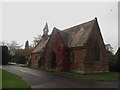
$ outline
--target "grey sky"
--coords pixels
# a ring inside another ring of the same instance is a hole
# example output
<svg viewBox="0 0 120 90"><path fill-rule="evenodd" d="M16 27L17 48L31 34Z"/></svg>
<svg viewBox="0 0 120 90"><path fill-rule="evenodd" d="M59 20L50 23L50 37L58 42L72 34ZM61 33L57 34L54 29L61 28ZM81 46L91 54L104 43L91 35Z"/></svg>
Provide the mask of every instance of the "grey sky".
<svg viewBox="0 0 120 90"><path fill-rule="evenodd" d="M111 44L115 51L116 49L117 51L118 43L118 3L116 2L78 2L74 3L66 2L61 2L57 3L53 2L43 2L45 3L39 2L6 2L2 4L2 39L8 42L12 41L10 40L16 40L20 45L22 44L23 46L25 42L27 39L31 43L35 36L36 36L39 34L43 35L42 34L42 30L46 22L48 22L49 29L50 33L49 31L50 34L54 26L62 30L79 24L89 21L95 18L96 16L98 19L98 21L101 31L105 44L107 43Z"/></svg>

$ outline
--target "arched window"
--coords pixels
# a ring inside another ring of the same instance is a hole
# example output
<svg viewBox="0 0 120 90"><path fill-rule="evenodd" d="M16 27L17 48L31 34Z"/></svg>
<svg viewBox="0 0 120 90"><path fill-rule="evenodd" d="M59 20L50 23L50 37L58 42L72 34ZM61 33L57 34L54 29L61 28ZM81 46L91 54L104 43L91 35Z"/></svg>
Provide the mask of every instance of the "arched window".
<svg viewBox="0 0 120 90"><path fill-rule="evenodd" d="M73 63L75 58L74 52L72 50L71 55L71 60L70 58L71 62L72 63Z"/></svg>
<svg viewBox="0 0 120 90"><path fill-rule="evenodd" d="M100 61L100 47L98 42L96 40L95 45L95 60L96 62Z"/></svg>
<svg viewBox="0 0 120 90"><path fill-rule="evenodd" d="M50 58L50 68L51 68L55 69L56 67L56 55L54 51L52 51L50 55L51 55Z"/></svg>

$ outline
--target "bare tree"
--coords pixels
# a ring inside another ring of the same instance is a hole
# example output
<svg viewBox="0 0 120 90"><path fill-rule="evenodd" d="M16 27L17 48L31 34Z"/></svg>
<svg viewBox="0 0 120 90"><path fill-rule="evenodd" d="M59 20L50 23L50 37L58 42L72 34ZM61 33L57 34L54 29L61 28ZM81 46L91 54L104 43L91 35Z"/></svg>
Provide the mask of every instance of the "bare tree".
<svg viewBox="0 0 120 90"><path fill-rule="evenodd" d="M12 42L8 43L7 44L9 50L9 52L11 55L15 55L16 51L17 50L21 48L23 46L21 46L16 42L18 41L13 41L15 40L11 41Z"/></svg>
<svg viewBox="0 0 120 90"><path fill-rule="evenodd" d="M7 43L7 45L9 48L10 49L19 49L23 46L19 46L19 44L15 41L14 40L9 43Z"/></svg>
<svg viewBox="0 0 120 90"><path fill-rule="evenodd" d="M1 41L0 44L2 46L6 46L7 44L7 42L3 41Z"/></svg>
<svg viewBox="0 0 120 90"><path fill-rule="evenodd" d="M41 39L41 35L36 36L38 37L34 37L33 44L34 42L33 46L35 46L39 43Z"/></svg>

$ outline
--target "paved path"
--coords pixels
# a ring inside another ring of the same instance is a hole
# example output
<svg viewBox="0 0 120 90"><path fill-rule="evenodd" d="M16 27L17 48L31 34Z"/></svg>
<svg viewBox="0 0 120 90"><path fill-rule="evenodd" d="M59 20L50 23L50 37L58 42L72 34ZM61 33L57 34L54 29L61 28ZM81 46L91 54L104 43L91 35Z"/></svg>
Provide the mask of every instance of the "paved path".
<svg viewBox="0 0 120 90"><path fill-rule="evenodd" d="M29 83L29 85L33 88L117 88L118 86L117 82L103 82L99 81L85 80L74 78L70 77L66 77L58 74L57 75L49 72L46 72L39 70L29 68L21 67L17 65L6 65L8 66L3 66L2 68L8 71L16 74L20 76Z"/></svg>

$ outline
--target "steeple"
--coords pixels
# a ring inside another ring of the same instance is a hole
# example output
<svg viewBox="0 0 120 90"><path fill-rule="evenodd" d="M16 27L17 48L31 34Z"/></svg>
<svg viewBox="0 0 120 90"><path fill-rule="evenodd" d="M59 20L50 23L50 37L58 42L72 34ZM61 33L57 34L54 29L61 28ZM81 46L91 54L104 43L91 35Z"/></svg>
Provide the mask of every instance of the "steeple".
<svg viewBox="0 0 120 90"><path fill-rule="evenodd" d="M48 28L48 24L46 23L45 27L43 29L43 36L44 36L48 35L49 29Z"/></svg>

